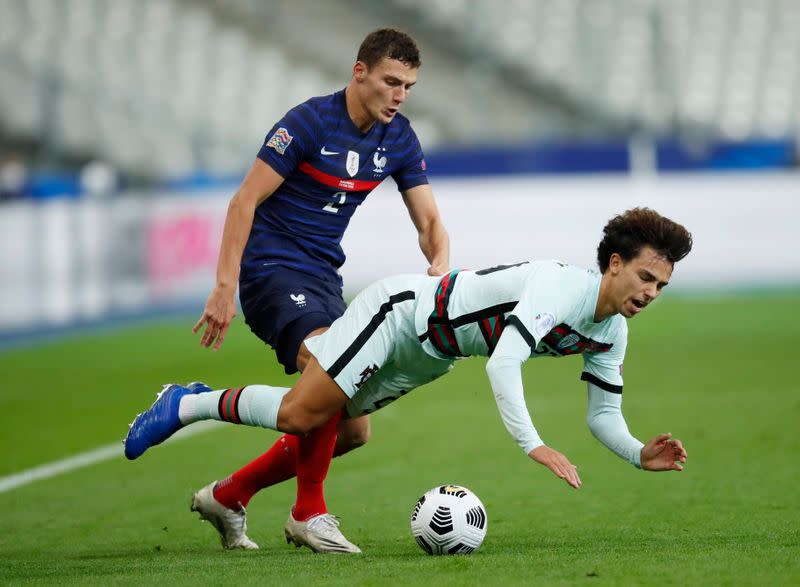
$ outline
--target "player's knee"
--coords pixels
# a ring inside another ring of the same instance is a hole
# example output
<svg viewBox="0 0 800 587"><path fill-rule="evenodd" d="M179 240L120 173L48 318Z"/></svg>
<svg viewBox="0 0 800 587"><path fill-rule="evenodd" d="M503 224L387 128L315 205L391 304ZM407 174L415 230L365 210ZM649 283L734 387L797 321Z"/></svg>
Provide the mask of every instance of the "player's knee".
<svg viewBox="0 0 800 587"><path fill-rule="evenodd" d="M306 415L299 411L289 410L281 410L278 415L277 428L281 431L289 434L298 435L304 435L314 429L313 420Z"/></svg>
<svg viewBox="0 0 800 587"><path fill-rule="evenodd" d="M371 433L368 428L364 430L352 431L342 438L341 442L342 448L348 451L364 446L369 440Z"/></svg>
<svg viewBox="0 0 800 587"><path fill-rule="evenodd" d="M290 401L284 401L279 409L277 421L277 428L283 432L296 435L304 435L317 428L325 422L325 418L308 410L303 408L300 404Z"/></svg>
<svg viewBox="0 0 800 587"><path fill-rule="evenodd" d="M371 435L371 427L368 419L363 419L346 421L348 425L339 426L337 442L342 453L364 446L369 440Z"/></svg>

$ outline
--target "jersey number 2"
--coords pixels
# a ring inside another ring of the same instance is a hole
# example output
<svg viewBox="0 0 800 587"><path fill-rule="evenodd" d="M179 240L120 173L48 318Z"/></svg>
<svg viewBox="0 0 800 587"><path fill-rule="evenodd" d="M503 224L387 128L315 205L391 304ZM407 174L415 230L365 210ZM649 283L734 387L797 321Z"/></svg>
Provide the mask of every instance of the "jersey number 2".
<svg viewBox="0 0 800 587"><path fill-rule="evenodd" d="M337 192L333 194L334 200L338 199L338 202L334 202L326 204L323 208L323 210L335 213L339 213L339 207L345 204L346 198L346 192L342 191L343 192Z"/></svg>

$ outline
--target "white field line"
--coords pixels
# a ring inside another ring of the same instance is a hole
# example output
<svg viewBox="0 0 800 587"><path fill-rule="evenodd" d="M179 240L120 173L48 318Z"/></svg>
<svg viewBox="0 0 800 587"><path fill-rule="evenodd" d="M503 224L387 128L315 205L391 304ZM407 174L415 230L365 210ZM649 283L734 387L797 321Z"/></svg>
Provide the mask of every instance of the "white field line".
<svg viewBox="0 0 800 587"><path fill-rule="evenodd" d="M71 472L104 461L116 458L124 458L122 442L117 442L107 445L60 460L45 464L17 473L0 478L0 493L4 493L39 480L47 479L65 473ZM209 431L223 423L215 421L205 421L196 423L179 431L171 438L167 442L184 439L197 434Z"/></svg>

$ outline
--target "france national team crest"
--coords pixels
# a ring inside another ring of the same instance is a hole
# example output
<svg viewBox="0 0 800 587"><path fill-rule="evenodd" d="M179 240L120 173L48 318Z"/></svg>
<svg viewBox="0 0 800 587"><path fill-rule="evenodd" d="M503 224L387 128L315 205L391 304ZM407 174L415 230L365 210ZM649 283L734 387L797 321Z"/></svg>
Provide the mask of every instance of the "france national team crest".
<svg viewBox="0 0 800 587"><path fill-rule="evenodd" d="M379 152L377 150L373 156L373 162L375 166L373 172L378 174L383 173L385 166L387 162L387 157L385 156L381 157Z"/></svg>
<svg viewBox="0 0 800 587"><path fill-rule="evenodd" d="M268 141L266 146L275 149L279 154L283 155L286 149L293 139L293 136L288 133L287 129L280 126Z"/></svg>
<svg viewBox="0 0 800 587"><path fill-rule="evenodd" d="M359 167L359 153L352 151L348 151L346 163L346 169L349 175L353 177L358 173Z"/></svg>

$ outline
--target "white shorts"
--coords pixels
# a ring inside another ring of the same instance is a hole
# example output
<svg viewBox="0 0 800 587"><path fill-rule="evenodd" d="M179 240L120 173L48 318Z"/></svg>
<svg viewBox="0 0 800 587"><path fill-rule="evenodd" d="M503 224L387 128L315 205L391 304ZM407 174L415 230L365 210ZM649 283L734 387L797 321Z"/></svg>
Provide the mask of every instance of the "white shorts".
<svg viewBox="0 0 800 587"><path fill-rule="evenodd" d="M370 413L381 408L416 388L446 374L452 368L453 360L433 357L424 351L415 330L415 310L419 291L430 282L430 278L418 275L403 275L383 279L373 284L359 294L349 306L343 316L336 320L326 332L305 341L306 347L349 398L346 405L347 414L352 417Z"/></svg>

